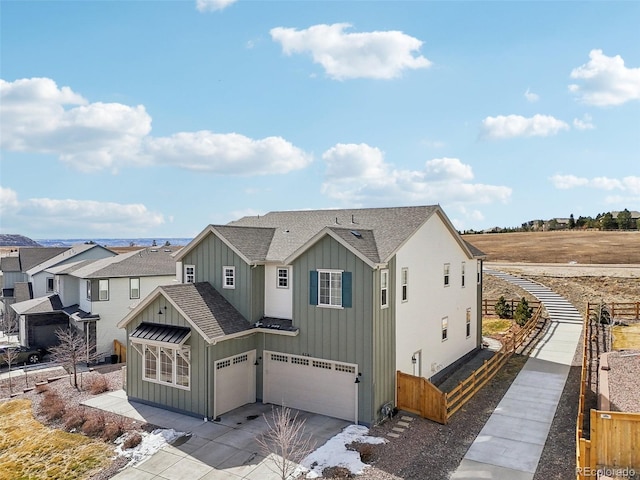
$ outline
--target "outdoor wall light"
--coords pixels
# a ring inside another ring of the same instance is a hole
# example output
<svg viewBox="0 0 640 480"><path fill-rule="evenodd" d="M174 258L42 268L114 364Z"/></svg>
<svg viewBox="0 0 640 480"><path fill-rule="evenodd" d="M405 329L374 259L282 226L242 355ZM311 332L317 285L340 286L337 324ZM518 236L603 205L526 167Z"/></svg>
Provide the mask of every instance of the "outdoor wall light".
<svg viewBox="0 0 640 480"><path fill-rule="evenodd" d="M161 307L158 312L158 315L163 315L163 311ZM165 312L167 308L166 306L165 306L164 307Z"/></svg>
<svg viewBox="0 0 640 480"><path fill-rule="evenodd" d="M357 384L361 382L360 377L361 375L362 377L362 373L359 372L355 379L354 383Z"/></svg>
<svg viewBox="0 0 640 480"><path fill-rule="evenodd" d="M411 361L414 366L417 362L417 360L414 354L411 358Z"/></svg>
<svg viewBox="0 0 640 480"><path fill-rule="evenodd" d="M258 357L257 357L254 363L254 366L259 366L260 364L260 360L263 358L260 356Z"/></svg>

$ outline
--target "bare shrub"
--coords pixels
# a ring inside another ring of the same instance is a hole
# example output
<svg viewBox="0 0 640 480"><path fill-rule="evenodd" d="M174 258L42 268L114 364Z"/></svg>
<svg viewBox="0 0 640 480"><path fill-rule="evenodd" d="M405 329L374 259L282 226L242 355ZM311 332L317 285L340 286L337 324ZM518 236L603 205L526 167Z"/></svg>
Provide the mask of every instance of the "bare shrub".
<svg viewBox="0 0 640 480"><path fill-rule="evenodd" d="M297 411L293 416L291 409L285 407L273 408L270 416L264 415L268 430L256 439L266 456L270 456L271 462L266 464L283 480L288 479L294 472L300 462L315 449L315 445L310 436L305 430L305 420L299 420Z"/></svg>
<svg viewBox="0 0 640 480"><path fill-rule="evenodd" d="M137 432L130 432L125 439L123 443L123 448L125 449L129 449L134 448L141 443L142 439L142 437L140 433L136 431Z"/></svg>
<svg viewBox="0 0 640 480"><path fill-rule="evenodd" d="M44 397L40 405L39 412L49 421L57 420L62 418L66 409L65 403L59 395L51 391L46 391Z"/></svg>
<svg viewBox="0 0 640 480"><path fill-rule="evenodd" d="M105 418L103 413L98 411L92 411L86 415L86 419L82 426L82 431L87 435L93 437L100 437L104 434L105 426Z"/></svg>
<svg viewBox="0 0 640 480"><path fill-rule="evenodd" d="M102 438L107 441L112 442L125 433L128 429L127 420L122 417L117 415L113 415L105 422L104 431Z"/></svg>
<svg viewBox="0 0 640 480"><path fill-rule="evenodd" d="M95 395L103 393L108 391L109 389L108 383L104 376L99 374L90 378L88 382L88 389L91 394Z"/></svg>
<svg viewBox="0 0 640 480"><path fill-rule="evenodd" d="M77 430L81 428L87 419L85 409L81 407L76 407L69 410L65 413L63 417L64 427L67 431Z"/></svg>

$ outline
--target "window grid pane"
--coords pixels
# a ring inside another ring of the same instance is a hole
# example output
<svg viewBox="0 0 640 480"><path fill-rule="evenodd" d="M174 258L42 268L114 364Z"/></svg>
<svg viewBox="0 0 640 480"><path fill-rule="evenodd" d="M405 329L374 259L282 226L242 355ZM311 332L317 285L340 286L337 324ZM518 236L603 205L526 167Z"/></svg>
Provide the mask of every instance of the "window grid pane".
<svg viewBox="0 0 640 480"><path fill-rule="evenodd" d="M172 377L173 371L173 351L162 348L160 350L160 381L164 382L171 383L173 379Z"/></svg>
<svg viewBox="0 0 640 480"><path fill-rule="evenodd" d="M156 347L151 347L144 345L145 361L145 372L144 377L150 379L156 379L157 375L157 366Z"/></svg>

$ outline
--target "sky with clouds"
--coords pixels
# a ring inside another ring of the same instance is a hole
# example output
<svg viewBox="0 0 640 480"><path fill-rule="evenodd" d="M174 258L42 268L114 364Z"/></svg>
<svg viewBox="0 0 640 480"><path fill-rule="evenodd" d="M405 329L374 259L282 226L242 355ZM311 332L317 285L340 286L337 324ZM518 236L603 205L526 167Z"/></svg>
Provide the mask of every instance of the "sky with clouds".
<svg viewBox="0 0 640 480"><path fill-rule="evenodd" d="M459 230L517 226L528 220L596 214L621 209L640 210L640 2L508 2L354 1L348 2L207 0L92 2L2 0L0 20L0 233L19 233L36 239L64 238L193 237L206 226L268 211L440 204Z"/></svg>

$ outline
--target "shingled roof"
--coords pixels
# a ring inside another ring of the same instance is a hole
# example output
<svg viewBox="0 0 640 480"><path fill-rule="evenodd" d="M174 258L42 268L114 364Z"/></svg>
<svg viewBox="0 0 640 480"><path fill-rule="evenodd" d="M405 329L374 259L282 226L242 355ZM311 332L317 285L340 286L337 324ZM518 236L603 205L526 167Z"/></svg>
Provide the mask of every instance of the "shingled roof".
<svg viewBox="0 0 640 480"><path fill-rule="evenodd" d="M68 247L20 247L17 256L11 255L12 256L3 257L0 261L0 269L4 272L25 272L33 267L50 259L68 250Z"/></svg>
<svg viewBox="0 0 640 480"><path fill-rule="evenodd" d="M436 206L418 206L414 207L403 207L327 210L290 211L270 212L263 216L247 216L228 224L234 226L268 227L276 229L265 261L283 261L326 227L330 227L336 233L353 245L351 231L367 231L367 246L362 245L371 257L372 261L385 261L440 207Z"/></svg>
<svg viewBox="0 0 640 480"><path fill-rule="evenodd" d="M175 260L171 254L171 249L143 249L121 254L111 257L95 260L82 262L78 264L69 264L67 268L55 271L60 274L69 274L79 278L109 278L124 277L161 276L176 275Z"/></svg>
<svg viewBox="0 0 640 480"><path fill-rule="evenodd" d="M57 294L53 294L45 297L41 297L12 304L11 307L17 314L22 315L28 314L28 315L48 313L52 313L62 311L62 302Z"/></svg>
<svg viewBox="0 0 640 480"><path fill-rule="evenodd" d="M206 339L210 343L219 338L251 329L251 324L218 292L207 282L192 283L172 285L159 287L160 291L187 316L189 321L196 326Z"/></svg>

